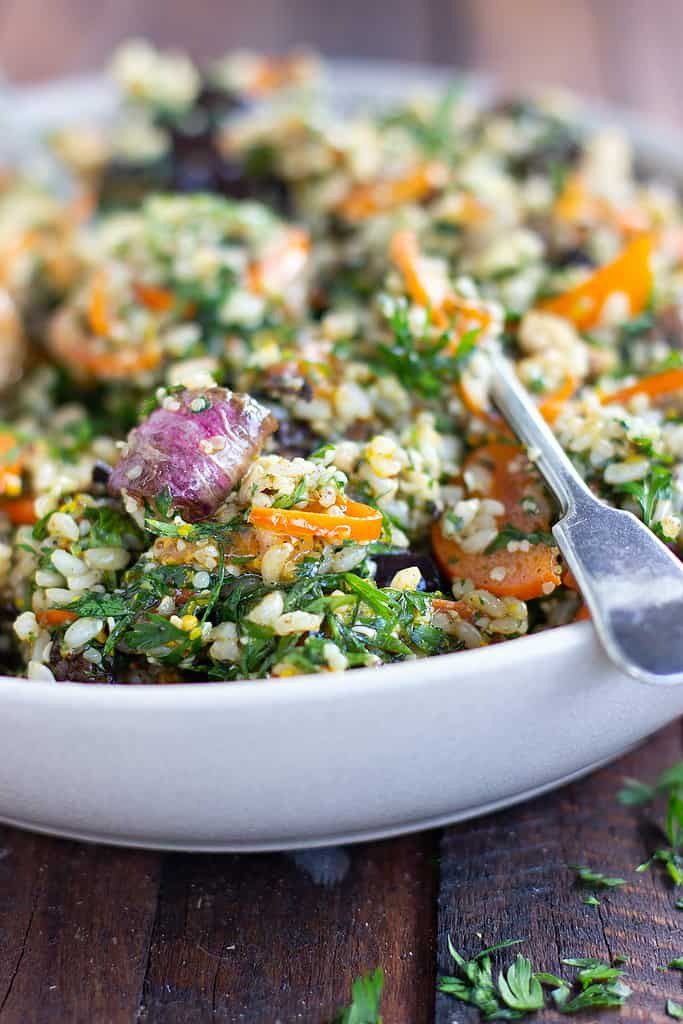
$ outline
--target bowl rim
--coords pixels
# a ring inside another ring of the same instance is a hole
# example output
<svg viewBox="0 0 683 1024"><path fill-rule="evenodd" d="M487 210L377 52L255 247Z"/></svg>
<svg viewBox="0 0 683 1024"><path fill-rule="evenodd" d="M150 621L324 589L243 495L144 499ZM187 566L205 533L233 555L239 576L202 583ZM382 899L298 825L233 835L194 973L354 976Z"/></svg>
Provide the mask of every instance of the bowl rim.
<svg viewBox="0 0 683 1024"><path fill-rule="evenodd" d="M160 701L192 707L198 700L206 705L208 693L214 695L217 703L229 692L233 701L311 699L329 699L350 695L357 684L363 691L423 686L436 677L450 676L454 682L480 668L483 683L486 673L512 668L522 660L575 655L598 640L589 621L567 624L480 648L337 672L296 675L286 677L227 681L200 680L173 684L132 683L94 684L69 681L55 682L0 675L1 694L23 702L63 701L126 704L126 693L133 704L158 706ZM477 99L489 97L499 88L494 75L416 62L344 58L325 58L325 68L344 89L357 87L359 96L379 93L380 98L395 98L420 83L433 88L453 80L463 83ZM615 125L665 170L683 172L683 143L678 129L669 122L575 93L567 93L577 102L576 117L589 126ZM99 113L112 107L117 92L101 73L90 73L7 87L11 99L12 119L19 121L26 111L29 121L40 121L46 112L73 100ZM413 681L415 666L419 666L420 681ZM530 95L538 93L539 87L531 86Z"/></svg>
<svg viewBox="0 0 683 1024"><path fill-rule="evenodd" d="M195 693L204 705L208 694L213 694L219 704L228 692L237 703L249 703L253 700L284 700L287 704L293 699L310 700L349 697L358 685L362 694L384 690L401 691L414 688L418 691L436 680L448 677L454 685L462 678L479 675L482 687L487 678L503 670L513 672L516 664L534 659L541 665L553 656L576 657L598 640L589 621L579 621L483 647L344 671L228 681L201 680L169 684L133 683L94 684L82 682L34 680L19 676L0 676L0 704L4 695L22 703L43 703L45 699L79 703L83 700L97 704L126 703L125 693L136 706L151 705L158 708L160 700L191 708L196 702Z"/></svg>

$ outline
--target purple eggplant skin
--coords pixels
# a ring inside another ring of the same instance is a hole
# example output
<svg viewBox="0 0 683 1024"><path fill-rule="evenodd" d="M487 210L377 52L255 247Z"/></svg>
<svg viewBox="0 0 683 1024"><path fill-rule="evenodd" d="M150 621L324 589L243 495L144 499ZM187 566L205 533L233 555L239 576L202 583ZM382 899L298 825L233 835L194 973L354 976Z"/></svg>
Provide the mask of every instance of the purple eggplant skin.
<svg viewBox="0 0 683 1024"><path fill-rule="evenodd" d="M108 486L111 494L117 496L123 491L151 504L162 494L169 498L171 507L191 523L214 513L261 450L266 440L277 428L277 422L269 410L250 397L215 387L201 390L186 389L172 395L131 431L121 458L112 471Z"/></svg>

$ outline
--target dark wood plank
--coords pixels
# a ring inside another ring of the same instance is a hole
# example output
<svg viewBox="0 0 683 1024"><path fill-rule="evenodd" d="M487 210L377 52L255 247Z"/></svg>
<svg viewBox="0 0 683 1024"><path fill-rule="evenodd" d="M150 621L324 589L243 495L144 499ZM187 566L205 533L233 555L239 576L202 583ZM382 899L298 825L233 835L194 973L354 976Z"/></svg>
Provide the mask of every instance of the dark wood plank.
<svg viewBox="0 0 683 1024"><path fill-rule="evenodd" d="M0 1024L42 1024L48 1022L131 1024L139 1004L155 910L161 857L154 854L83 845L40 837L8 829L0 829Z"/></svg>
<svg viewBox="0 0 683 1024"><path fill-rule="evenodd" d="M683 999L679 975L657 970L683 951L683 915L675 909L673 886L657 871L638 876L633 869L652 851L656 836L639 826L638 817L614 801L623 775L650 778L682 756L681 732L678 723L623 760L591 777L521 807L446 830L441 843L441 869L438 928L438 966L441 973L450 973L446 942L447 935L466 954L506 938L528 937L523 950L538 968L562 975L561 957L627 955L627 979L635 993L623 1009L599 1017L607 1021L664 1022L666 996ZM570 863L583 863L628 880L628 885L602 896L599 909L584 905L566 865ZM437 996L436 1024L452 1024L455 1004L447 996ZM458 1024L471 1024L478 1019L477 1014L458 1006ZM550 1010L537 1019L556 1022L566 1019Z"/></svg>
<svg viewBox="0 0 683 1024"><path fill-rule="evenodd" d="M433 956L435 877L432 837L428 835L349 848L289 855L192 857L170 856L165 866L140 1015L145 1024L195 1024L211 1020L257 1024L302 1021L323 1024L348 998L353 977L382 964L386 974L385 1020L394 1024L427 1024L431 1022L434 993Z"/></svg>

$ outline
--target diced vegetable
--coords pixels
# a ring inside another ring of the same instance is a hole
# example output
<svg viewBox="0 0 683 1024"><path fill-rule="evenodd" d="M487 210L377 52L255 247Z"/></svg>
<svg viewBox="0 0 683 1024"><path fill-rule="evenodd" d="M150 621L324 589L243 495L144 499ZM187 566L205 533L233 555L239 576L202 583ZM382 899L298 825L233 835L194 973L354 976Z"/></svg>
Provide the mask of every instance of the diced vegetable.
<svg viewBox="0 0 683 1024"><path fill-rule="evenodd" d="M355 185L340 203L338 209L341 216L350 221L359 222L409 202L418 202L426 197L447 180L447 168L441 163L434 160L420 164L404 175L391 179L381 179L366 183Z"/></svg>
<svg viewBox="0 0 683 1024"><path fill-rule="evenodd" d="M149 284L142 282L136 282L133 286L134 293L139 301L149 309L158 312L165 312L172 308L175 300L173 293L169 290L159 285Z"/></svg>
<svg viewBox="0 0 683 1024"><path fill-rule="evenodd" d="M516 550L508 550L507 544L492 551L467 553L458 542L444 536L439 522L432 529L432 542L435 555L442 571L452 579L469 579L479 588L485 589L499 596L516 596L523 600L530 600L550 592L561 583L556 548L542 542L528 543L525 550L515 544ZM486 495L504 504L505 511L502 522L525 534L536 535L549 531L550 509L543 487L520 449L508 444L499 443L485 446L472 453L465 464L465 473L476 469L490 475L491 486Z"/></svg>
<svg viewBox="0 0 683 1024"><path fill-rule="evenodd" d="M546 421L551 424L556 420L566 403L573 395L577 387L577 382L575 378L568 374L561 387L555 392L545 397L539 405L539 411Z"/></svg>
<svg viewBox="0 0 683 1024"><path fill-rule="evenodd" d="M488 310L460 298L452 292L444 269L441 265L421 253L416 233L411 229L405 228L395 232L390 244L390 258L403 275L408 293L415 303L429 309L433 324L442 327L450 326L455 328L455 346L462 334L476 328L483 332L491 325L491 315Z"/></svg>
<svg viewBox="0 0 683 1024"><path fill-rule="evenodd" d="M141 500L153 502L162 494L166 494L171 507L191 521L210 515L222 502L270 434L276 430L277 423L268 410L249 397L235 394L222 388L212 388L205 391L185 390L171 397L164 406L155 410L129 435L127 448L111 474L109 488L112 494L126 492Z"/></svg>
<svg viewBox="0 0 683 1024"><path fill-rule="evenodd" d="M54 627L75 621L78 616L73 612L63 609L50 609L37 613L36 618L41 626L45 626Z"/></svg>
<svg viewBox="0 0 683 1024"><path fill-rule="evenodd" d="M20 492L21 486L20 476L23 462L22 452L23 446L18 437L10 431L2 430L0 434L0 495L16 496Z"/></svg>
<svg viewBox="0 0 683 1024"><path fill-rule="evenodd" d="M571 320L580 330L588 330L599 322L605 303L610 296L616 293L624 294L628 298L630 316L634 317L644 309L651 295L653 281L651 265L652 241L648 235L641 235L633 240L614 261L600 268L583 283L564 293L541 303L540 309Z"/></svg>
<svg viewBox="0 0 683 1024"><path fill-rule="evenodd" d="M247 274L247 282L250 289L258 294L279 296L302 274L306 265L310 249L310 241L307 233L301 228L291 227L274 238L268 245L260 260L249 267Z"/></svg>
<svg viewBox="0 0 683 1024"><path fill-rule="evenodd" d="M117 348L110 348L108 343L83 331L77 321L71 309L64 308L55 315L50 326L48 344L56 360L64 365L76 379L93 379L98 381L127 380L140 373L155 369L161 363L161 350L156 340L152 338L137 345L127 345Z"/></svg>
<svg viewBox="0 0 683 1024"><path fill-rule="evenodd" d="M666 396L679 391L683 391L683 367L678 367L643 378L633 384L602 395L601 400L603 404L620 403L626 402L637 395L646 395L653 399Z"/></svg>
<svg viewBox="0 0 683 1024"><path fill-rule="evenodd" d="M108 280L104 271L98 271L91 282L88 309L88 319L90 327L95 335L101 337L107 337L111 326L108 305Z"/></svg>
<svg viewBox="0 0 683 1024"><path fill-rule="evenodd" d="M344 497L339 499L332 510L312 505L304 509L282 509L271 507L252 507L249 517L251 523L258 528L290 536L317 536L329 543L337 544L347 540L368 543L380 538L382 527L382 514L372 507Z"/></svg>
<svg viewBox="0 0 683 1024"><path fill-rule="evenodd" d="M34 497L27 497L10 498L0 499L0 512L4 513L14 525L33 525L38 520L35 511Z"/></svg>

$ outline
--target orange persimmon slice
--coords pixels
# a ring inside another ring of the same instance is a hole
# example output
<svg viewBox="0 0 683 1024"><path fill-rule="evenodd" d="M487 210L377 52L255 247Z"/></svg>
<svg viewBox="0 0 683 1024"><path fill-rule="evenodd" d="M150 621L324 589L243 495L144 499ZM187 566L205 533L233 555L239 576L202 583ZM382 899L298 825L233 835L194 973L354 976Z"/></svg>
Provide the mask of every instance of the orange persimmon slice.
<svg viewBox="0 0 683 1024"><path fill-rule="evenodd" d="M652 290L653 279L651 266L652 240L649 235L641 235L632 240L614 261L596 270L587 280L566 292L541 303L539 309L571 320L579 330L589 329L598 323L606 301L614 293L626 294L629 302L629 316L636 316L645 308Z"/></svg>
<svg viewBox="0 0 683 1024"><path fill-rule="evenodd" d="M543 543L531 544L528 550L509 551L506 546L492 552L467 553L456 541L444 536L439 522L432 529L432 543L436 559L443 573L452 579L471 579L478 588L485 589L498 596L512 596L527 600L543 596L562 583L557 558L557 549ZM520 448L504 443L494 443L479 448L468 457L463 472L479 467L491 474L491 487L487 495L505 506L499 525L508 524L525 533L548 532L550 523L550 508L543 486Z"/></svg>

